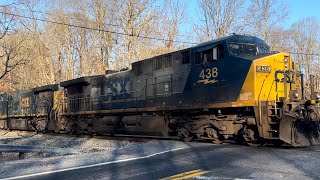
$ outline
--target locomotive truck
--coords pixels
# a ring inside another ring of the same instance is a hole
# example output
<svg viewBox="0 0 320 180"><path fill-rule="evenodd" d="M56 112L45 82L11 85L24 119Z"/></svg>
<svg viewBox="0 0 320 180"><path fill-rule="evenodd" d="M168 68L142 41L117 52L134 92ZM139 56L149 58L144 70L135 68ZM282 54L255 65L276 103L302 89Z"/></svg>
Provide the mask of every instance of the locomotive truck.
<svg viewBox="0 0 320 180"><path fill-rule="evenodd" d="M27 130L33 130L40 132L115 135L119 134L151 136L174 136L186 141L197 139L202 139L216 143L221 143L227 139L232 139L238 142L250 145L260 145L265 143L280 144L285 143L295 146L305 146L319 143L319 114L318 105L320 97L311 87L311 96L307 98L304 88L304 79L303 74L287 52L273 53L265 42L257 37L246 35L232 35L192 47L132 63L131 68L123 71L108 71L103 75L81 77L56 84L39 87L26 91L18 91L0 94L0 128L4 129Z"/></svg>

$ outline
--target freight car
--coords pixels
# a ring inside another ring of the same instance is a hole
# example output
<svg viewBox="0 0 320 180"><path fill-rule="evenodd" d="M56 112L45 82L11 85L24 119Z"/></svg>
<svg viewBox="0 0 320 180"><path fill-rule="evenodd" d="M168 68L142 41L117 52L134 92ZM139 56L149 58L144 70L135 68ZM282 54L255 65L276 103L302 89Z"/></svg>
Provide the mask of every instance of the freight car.
<svg viewBox="0 0 320 180"><path fill-rule="evenodd" d="M58 133L115 134L163 136L178 136L181 140L190 141L194 139L203 139L219 143L227 139L233 139L239 142L251 145L259 145L263 143L273 143L277 144L285 142L294 146L303 146L319 143L319 115L318 109L319 97L313 90L310 98L306 100L303 88L303 75L288 53L271 53L267 44L257 37L245 35L232 35L227 37L200 44L190 48L170 53L133 63L131 69L119 72L109 71L104 75L83 77L63 82L59 84L36 88L29 91L8 93L0 95L0 103L1 111L0 128L45 131L53 131Z"/></svg>

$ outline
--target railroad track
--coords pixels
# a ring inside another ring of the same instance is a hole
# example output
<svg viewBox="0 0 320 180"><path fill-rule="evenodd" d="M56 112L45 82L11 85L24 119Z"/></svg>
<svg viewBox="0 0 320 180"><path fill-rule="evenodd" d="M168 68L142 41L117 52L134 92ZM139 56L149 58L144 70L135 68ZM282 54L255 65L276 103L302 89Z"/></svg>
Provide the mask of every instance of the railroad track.
<svg viewBox="0 0 320 180"><path fill-rule="evenodd" d="M114 135L95 135L77 134L67 134L47 133L43 133L45 134L55 136L65 136L70 137L89 138L101 139L112 140L126 141L141 142L145 142L157 139L158 140L178 140L178 138L176 137L171 137L153 136L134 135L120 135L122 134Z"/></svg>
<svg viewBox="0 0 320 180"><path fill-rule="evenodd" d="M0 136L1 139L1 135L5 135L10 132L17 133L19 138L25 135L35 135L40 134L45 135L56 136L71 137L86 138L90 139L91 138L97 139L114 140L123 141L142 142L146 142L157 139L158 140L180 140L176 137L172 137L154 136L132 135L124 135L120 134L114 135L97 135L79 134L75 134L55 133L37 133L33 131L29 131L11 130L2 130L8 132L6 133L1 133ZM16 137L7 137L10 138L18 138Z"/></svg>
<svg viewBox="0 0 320 180"><path fill-rule="evenodd" d="M78 138L97 139L111 140L118 141L123 141L138 142L145 143L154 140L178 140L180 141L178 137L172 137L154 136L132 135L120 135L122 134L114 135L99 135L77 134L67 134L59 133L61 134L55 133L38 133L38 134L45 135L61 137L74 137ZM320 145L311 146L305 147L293 147L288 145L280 146L268 145L264 145L264 147L269 147L286 149L290 149L292 148L296 150L307 151L311 151L320 152ZM1 136L11 132L17 134L17 136L10 137L4 137L9 139L12 138L23 138L23 136L30 135L37 135L37 132L31 131L9 130L1 130L0 134L0 138L1 140ZM226 144L237 144L237 143L227 140L223 143ZM194 141L198 142L202 142L206 140L198 140L200 139ZM209 143L211 142L209 141L205 141Z"/></svg>
<svg viewBox="0 0 320 180"><path fill-rule="evenodd" d="M140 136L118 135L114 136L100 135L67 134L45 133L38 133L31 131L5 130L0 130L0 161L11 159L23 159L27 157L36 156L40 156L43 154L54 154L58 155L73 154L78 153L73 151L73 148L78 150L80 154L81 153L93 152L100 151L104 151L115 146L111 144L116 144L125 147L127 142L140 144L143 143L143 144L156 139L159 140L170 140L176 138L145 136ZM83 142L88 142L93 145L82 146ZM122 143L116 141L128 141ZM80 138L76 141L75 138Z"/></svg>

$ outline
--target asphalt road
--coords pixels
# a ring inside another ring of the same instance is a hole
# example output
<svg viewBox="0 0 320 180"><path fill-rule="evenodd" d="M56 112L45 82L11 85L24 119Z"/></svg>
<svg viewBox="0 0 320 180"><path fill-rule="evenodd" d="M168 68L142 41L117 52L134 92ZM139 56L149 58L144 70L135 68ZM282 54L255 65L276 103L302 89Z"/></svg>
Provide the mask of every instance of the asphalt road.
<svg viewBox="0 0 320 180"><path fill-rule="evenodd" d="M320 179L320 147L304 148L290 148L258 147L259 148L237 145L204 145L199 143L199 146L194 145L187 148L170 152L166 152L142 159L132 160L104 165L72 170L67 170L33 177L28 179L113 179L187 179L191 178L196 179L285 179Z"/></svg>

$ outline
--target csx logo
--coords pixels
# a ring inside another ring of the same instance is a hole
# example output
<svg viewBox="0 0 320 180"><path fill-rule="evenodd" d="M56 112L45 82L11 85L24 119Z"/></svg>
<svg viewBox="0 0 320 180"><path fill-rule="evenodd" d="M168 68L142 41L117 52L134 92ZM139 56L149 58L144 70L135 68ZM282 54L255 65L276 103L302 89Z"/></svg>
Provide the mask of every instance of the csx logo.
<svg viewBox="0 0 320 180"><path fill-rule="evenodd" d="M202 70L199 75L200 81L199 79L197 83L209 84L213 84L219 81L214 78L218 77L218 69L217 67L213 67L213 68L202 69Z"/></svg>
<svg viewBox="0 0 320 180"><path fill-rule="evenodd" d="M112 99L121 99L128 98L130 94L129 90L130 86L130 77L124 77L126 78L116 79L115 79L108 81L106 85L107 89L107 100L109 100L112 96Z"/></svg>

